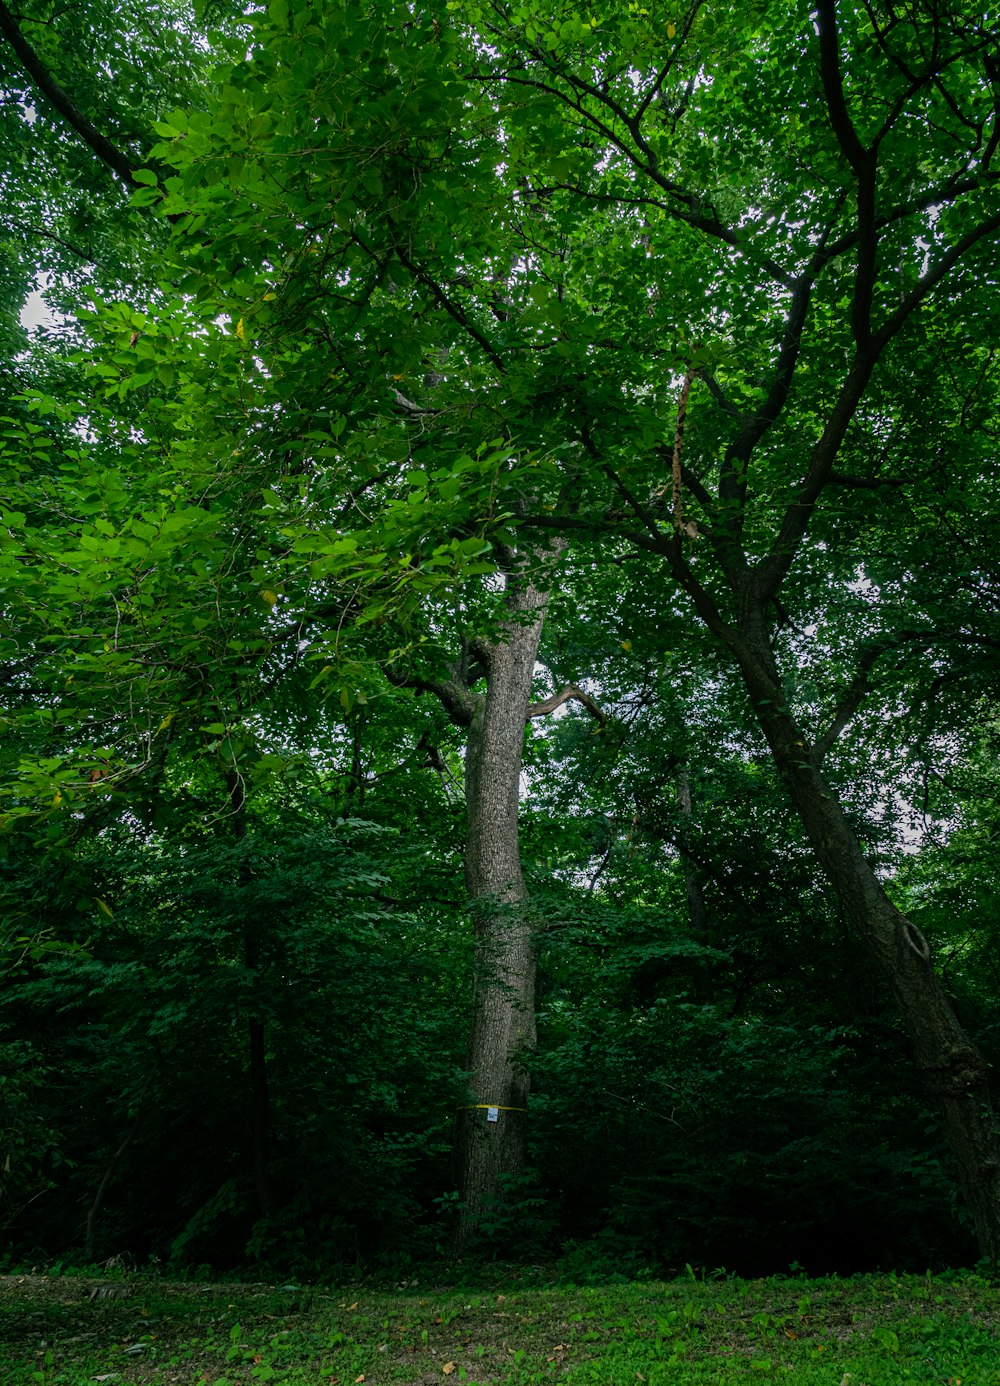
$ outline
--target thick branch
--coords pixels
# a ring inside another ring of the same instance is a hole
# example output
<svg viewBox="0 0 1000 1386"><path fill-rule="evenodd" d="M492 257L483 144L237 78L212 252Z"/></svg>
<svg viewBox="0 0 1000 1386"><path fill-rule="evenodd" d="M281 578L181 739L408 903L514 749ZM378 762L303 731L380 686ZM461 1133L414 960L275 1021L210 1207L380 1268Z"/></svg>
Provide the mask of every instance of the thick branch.
<svg viewBox="0 0 1000 1386"><path fill-rule="evenodd" d="M467 687L458 676L443 680L433 680L422 678L411 670L403 671L398 669L386 668L385 673L389 681L397 687L407 687L431 694L437 698L455 726L471 726L480 698Z"/></svg>
<svg viewBox="0 0 1000 1386"><path fill-rule="evenodd" d="M855 175L860 178L864 170L866 153L848 112L843 86L836 19L836 0L817 0L815 9L820 53L820 75L832 130Z"/></svg>
<svg viewBox="0 0 1000 1386"><path fill-rule="evenodd" d="M818 0L816 12L820 55L820 74L832 130L857 179L857 268L852 309L852 329L859 348L866 346L871 334L871 315L876 275L877 234L876 229L876 189L877 155L875 148L864 149L849 114L843 86L836 21L836 0Z"/></svg>
<svg viewBox="0 0 1000 1386"><path fill-rule="evenodd" d="M852 304L852 329L855 341L860 348L866 346L871 336L871 320L877 271L876 190L877 157L875 151L869 151L865 161L865 171L858 179L857 202L858 246L854 293Z"/></svg>
<svg viewBox="0 0 1000 1386"><path fill-rule="evenodd" d="M60 87L38 55L24 37L15 19L4 3L0 0L0 34L8 40L25 71L38 89L88 145L97 156L127 184L133 184L135 168L131 161L106 138L79 110L64 90Z"/></svg>
<svg viewBox="0 0 1000 1386"><path fill-rule="evenodd" d="M800 350L802 334L816 277L825 262L825 257L814 256L808 270L796 283L788 309L774 377L766 399L753 416L746 421L739 434L727 450L720 473L719 496L723 504L741 501L745 483L745 470L751 453L779 416L787 400ZM734 515L729 525L739 531L738 517Z"/></svg>
<svg viewBox="0 0 1000 1386"><path fill-rule="evenodd" d="M570 700L578 701L603 727L607 721L607 716L596 700L576 685L567 684L558 692L546 699L529 706L526 713L527 720L548 715Z"/></svg>
<svg viewBox="0 0 1000 1386"><path fill-rule="evenodd" d="M925 274L872 338L868 349L859 353L842 387L822 435L814 447L808 470L795 499L787 506L778 535L769 553L757 568L757 591L765 602L774 597L787 573L806 531L819 496L828 482L841 445L882 351L901 330L909 318L954 267L965 253L981 241L1000 231L999 212L969 231Z"/></svg>

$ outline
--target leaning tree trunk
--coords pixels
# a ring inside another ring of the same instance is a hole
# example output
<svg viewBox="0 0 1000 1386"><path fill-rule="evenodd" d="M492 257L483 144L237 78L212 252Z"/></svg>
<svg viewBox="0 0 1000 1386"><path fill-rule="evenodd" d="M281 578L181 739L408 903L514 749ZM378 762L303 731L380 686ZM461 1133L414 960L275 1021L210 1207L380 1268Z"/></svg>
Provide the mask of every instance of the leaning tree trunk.
<svg viewBox="0 0 1000 1386"><path fill-rule="evenodd" d="M995 1266L1000 1252L1000 1137L991 1098L988 1064L964 1031L935 974L929 946L919 929L893 905L863 852L862 845L821 771L821 758L791 714L764 625L733 648L758 719L815 854L869 952L890 981L895 1000L913 1043L916 1060L928 1089L942 1113L945 1130L982 1253Z"/></svg>
<svg viewBox="0 0 1000 1386"><path fill-rule="evenodd" d="M466 884L474 918L476 951L471 1033L468 1055L469 1097L457 1117L455 1150L462 1210L457 1242L461 1249L502 1202L505 1182L523 1171L529 1079L521 1058L535 1046L535 951L520 860L518 814L524 731L531 695L532 679L548 595L524 577L509 578L507 601L510 617L500 639L477 647L487 684L485 696L477 698L469 730L466 757Z"/></svg>

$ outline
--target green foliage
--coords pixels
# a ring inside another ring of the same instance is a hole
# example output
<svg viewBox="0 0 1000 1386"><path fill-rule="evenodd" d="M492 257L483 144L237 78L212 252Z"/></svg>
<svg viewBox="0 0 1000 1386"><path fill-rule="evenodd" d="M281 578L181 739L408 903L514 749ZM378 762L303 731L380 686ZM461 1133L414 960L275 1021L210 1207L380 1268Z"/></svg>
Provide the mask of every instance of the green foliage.
<svg viewBox="0 0 1000 1386"><path fill-rule="evenodd" d="M459 1083L453 1019L437 973L453 942L427 905L393 896L402 883L391 830L317 815L252 828L231 842L158 839L144 843L125 831L103 840L94 853L113 915L88 953L45 963L6 996L7 1022L37 1032L49 1072L33 1084L41 1112L63 1111L70 1091L76 1095L73 1118L62 1129L75 1166L62 1185L60 1198L92 1196L109 1167L115 1178L100 1211L100 1245L185 1260L258 1260L306 1269L352 1259L397 1242L421 1213L421 1193L443 1180L450 1118ZM252 1019L266 1035L274 1211L263 1216L255 1201L247 1126L252 1096L245 1035ZM66 1237L54 1206L51 1224L41 1209L31 1225L38 1242ZM460 978L461 954L450 964Z"/></svg>
<svg viewBox="0 0 1000 1386"><path fill-rule="evenodd" d="M462 915L462 737L425 694L457 667L474 688L480 643L498 630L499 566L554 531L562 550L536 693L585 681L607 716L598 726L575 712L532 727L526 755L522 834L543 963L530 1174L496 1201L486 1249L549 1252L570 1238L573 1267L915 1265L970 1251L945 1225L951 1191L936 1123L913 1082L889 987L859 951L786 802L762 728L779 702L873 864L943 955L944 979L975 1036L996 1051L993 698L999 630L995 549L997 32L982 15L920 6L881 18L863 5L696 4L670 14L624 0L601 12L515 3L184 5L55 7L37 0L15 22L80 119L68 120L7 36L0 54L4 213L0 218L0 867L4 1185L17 1244L316 1270L362 1257L423 1254L444 1246L448 1140L467 1028L471 923ZM704 1329L697 1314L650 1313L634 1360L574 1366L581 1380L678 1366ZM750 620L777 673L751 709L731 659ZM937 1350L887 1325L861 1358L923 1370ZM17 321L26 294L41 282L64 321L29 341ZM778 1375L777 1322L758 1309L749 1374ZM80 130L88 123L126 159L130 201ZM677 445L679 383L692 371L683 457ZM975 1334L947 1358L956 1372L977 1369ZM333 1362L337 1373L369 1371L356 1342ZM512 1379L534 1380L550 1366L520 1357Z"/></svg>
<svg viewBox="0 0 1000 1386"><path fill-rule="evenodd" d="M900 1265L918 1266L937 1256L961 1258L970 1250L959 1237L949 1241L950 1187L940 1167L941 1151L928 1156L926 1129L931 1120L897 1059L891 1085L876 1073L877 1057L865 1035L824 1031L767 1018L728 1018L715 1008L673 1004L663 997L641 1012L620 1003L610 1015L607 994L583 1006L562 1005L546 1016L559 1037L537 1062L538 1122L545 1183L562 1198L563 1221L583 1240L574 1264L677 1267L686 1259L757 1274L782 1260L846 1269L880 1259L889 1247Z"/></svg>
<svg viewBox="0 0 1000 1386"><path fill-rule="evenodd" d="M54 1187L54 1173L63 1160L58 1132L48 1125L40 1109L40 1091L51 1077L42 1066L39 1053L28 1042L9 1039L0 1044L0 1208L5 1237L35 1201Z"/></svg>

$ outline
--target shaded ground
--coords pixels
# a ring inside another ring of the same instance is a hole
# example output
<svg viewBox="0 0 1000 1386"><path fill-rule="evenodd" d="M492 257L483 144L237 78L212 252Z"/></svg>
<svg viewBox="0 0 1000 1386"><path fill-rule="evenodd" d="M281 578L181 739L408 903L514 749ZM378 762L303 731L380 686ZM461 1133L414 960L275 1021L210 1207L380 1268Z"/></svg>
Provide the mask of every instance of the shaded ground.
<svg viewBox="0 0 1000 1386"><path fill-rule="evenodd" d="M25 1276L0 1277L0 1386L82 1386L85 1381L131 1386L248 1386L260 1381L289 1386L443 1386L505 1382L525 1386L552 1381L614 1386L790 1380L805 1386L882 1386L925 1381L944 1386L1000 1386L1000 1292L982 1278L863 1277L850 1280L679 1281L628 1285L473 1291L407 1287L396 1291L173 1282L157 1279Z"/></svg>

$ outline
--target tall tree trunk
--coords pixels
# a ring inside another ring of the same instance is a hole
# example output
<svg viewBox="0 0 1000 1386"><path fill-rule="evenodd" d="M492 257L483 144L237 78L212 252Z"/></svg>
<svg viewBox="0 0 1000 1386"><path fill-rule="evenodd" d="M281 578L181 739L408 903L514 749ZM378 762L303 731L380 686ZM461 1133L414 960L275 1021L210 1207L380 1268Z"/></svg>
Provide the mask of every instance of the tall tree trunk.
<svg viewBox="0 0 1000 1386"><path fill-rule="evenodd" d="M680 859L686 891L690 929L694 938L703 940L707 932L707 914L700 872L694 862L681 850ZM693 807L689 775L686 766L682 765L678 772L676 797L677 805L682 815L689 820L693 814Z"/></svg>
<svg viewBox="0 0 1000 1386"><path fill-rule="evenodd" d="M266 1034L264 1022L251 1012L247 1020L248 1053L251 1106L251 1132L254 1181L260 1213L263 1218L271 1217L273 1210L271 1194L269 1166L270 1160L270 1107L266 1055ZM249 972L256 974L259 968L259 950L253 923L248 923L244 938L244 962Z"/></svg>
<svg viewBox="0 0 1000 1386"><path fill-rule="evenodd" d="M463 1210L457 1241L462 1248L502 1196L504 1180L521 1172L524 1162L529 1080L520 1057L534 1047L536 1034L534 1005L535 953L521 864L517 827L524 732L531 697L532 679L548 594L536 588L525 575L508 578L507 606L510 616L499 640L478 645L476 652L486 675L486 694L476 699L469 732L466 759L466 883L475 923L476 949L471 1035L468 1054L469 1102L457 1115L456 1158Z"/></svg>
<svg viewBox="0 0 1000 1386"><path fill-rule="evenodd" d="M248 1071L250 1090L250 1117L253 1175L259 1210L262 1217L269 1218L273 1211L269 1173L270 1107L266 1055L266 1031L264 1022L254 1010L254 1002L251 998L247 1019ZM234 770L226 774L227 790L233 816L233 836L238 842L246 838L246 798L242 779ZM244 920L242 941L244 966L255 980L260 968L260 945L257 920L248 917ZM241 870L241 880L245 885L252 877L245 865Z"/></svg>
<svg viewBox="0 0 1000 1386"><path fill-rule="evenodd" d="M821 771L821 759L790 711L762 618L754 628L747 623L733 649L758 719L817 858L869 952L889 980L899 1010L911 1036L917 1061L929 1092L942 1112L944 1126L983 1255L995 1266L1000 1252L1000 1141L990 1090L988 1064L964 1031L934 971L929 945L917 927L893 905L865 855L860 841Z"/></svg>

